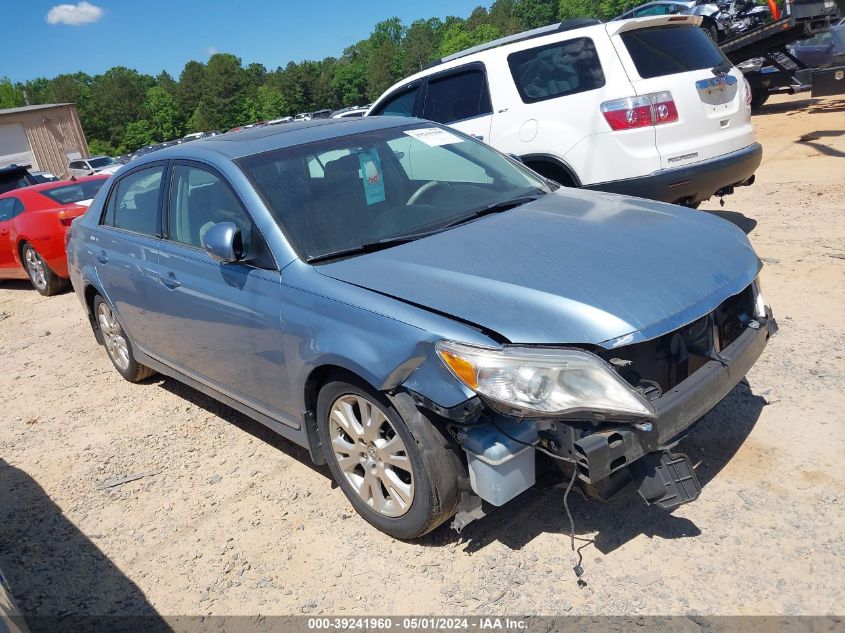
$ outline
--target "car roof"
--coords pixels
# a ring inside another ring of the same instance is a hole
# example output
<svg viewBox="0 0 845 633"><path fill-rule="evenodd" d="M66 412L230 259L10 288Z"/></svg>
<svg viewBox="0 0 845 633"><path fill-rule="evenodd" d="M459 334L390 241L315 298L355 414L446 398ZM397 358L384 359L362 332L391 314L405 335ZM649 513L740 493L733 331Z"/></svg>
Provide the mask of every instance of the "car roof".
<svg viewBox="0 0 845 633"><path fill-rule="evenodd" d="M177 145L144 155L144 163L170 158L190 158L199 150L209 150L231 160L255 154L360 133L364 133L425 122L420 119L405 117L367 117L365 118L333 119L329 118L289 123L283 126L263 126L201 139L188 144Z"/></svg>
<svg viewBox="0 0 845 633"><path fill-rule="evenodd" d="M29 171L30 165L21 165L13 164L8 166L0 168L0 174L7 174L20 173Z"/></svg>
<svg viewBox="0 0 845 633"><path fill-rule="evenodd" d="M12 195L18 195L30 193L38 193L54 189L65 186L71 186L77 183L98 180L107 180L111 175L96 174L89 176L76 178L75 180L62 180L36 184L16 189L0 195L0 198Z"/></svg>

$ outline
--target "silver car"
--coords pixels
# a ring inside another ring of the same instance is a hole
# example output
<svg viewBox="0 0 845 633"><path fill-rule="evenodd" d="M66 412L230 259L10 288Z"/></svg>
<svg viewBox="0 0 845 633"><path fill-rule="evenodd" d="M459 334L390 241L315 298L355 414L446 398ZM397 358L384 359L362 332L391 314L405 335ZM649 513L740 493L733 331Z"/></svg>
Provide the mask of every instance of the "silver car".
<svg viewBox="0 0 845 633"><path fill-rule="evenodd" d="M122 165L109 156L94 156L96 157L82 158L73 160L69 163L67 172L69 177L81 177L100 173L105 174L111 174L117 171Z"/></svg>

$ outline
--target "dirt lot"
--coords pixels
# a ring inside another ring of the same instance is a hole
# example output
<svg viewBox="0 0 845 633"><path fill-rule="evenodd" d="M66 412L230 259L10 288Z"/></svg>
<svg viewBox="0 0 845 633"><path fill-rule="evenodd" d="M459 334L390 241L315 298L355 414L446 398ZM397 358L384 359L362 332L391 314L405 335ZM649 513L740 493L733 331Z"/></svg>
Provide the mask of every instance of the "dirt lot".
<svg viewBox="0 0 845 633"><path fill-rule="evenodd" d="M585 614L816 614L841 612L845 599L845 479L843 474L845 397L845 102L784 97L775 99L754 119L766 154L756 184L727 199L724 210L714 201L703 206L744 228L764 261L763 290L782 328L748 378L702 422L682 446L696 462L704 488L700 499L669 515L645 507L632 492L604 505L574 497L574 515L586 572L586 587L577 587L569 560L568 526L560 487L537 487L458 536L444 526L418 543L394 542L357 518L324 469L312 467L305 452L264 430L262 426L167 378L133 386L120 378L93 337L73 293L44 299L21 282L0 283L0 563L24 613L288 614L293 613L376 614L486 613ZM144 477L108 489L109 479L135 474Z"/></svg>

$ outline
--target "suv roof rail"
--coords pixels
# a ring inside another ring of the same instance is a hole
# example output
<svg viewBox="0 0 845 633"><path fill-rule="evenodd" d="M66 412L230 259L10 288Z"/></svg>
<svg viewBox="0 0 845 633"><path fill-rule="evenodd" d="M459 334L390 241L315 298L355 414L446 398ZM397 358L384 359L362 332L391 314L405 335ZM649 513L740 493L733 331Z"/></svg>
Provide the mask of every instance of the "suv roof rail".
<svg viewBox="0 0 845 633"><path fill-rule="evenodd" d="M442 58L431 63L426 68L450 61L507 44L526 40L554 33L601 24L601 20L581 17L572 19L504 37L476 46L464 50Z"/></svg>

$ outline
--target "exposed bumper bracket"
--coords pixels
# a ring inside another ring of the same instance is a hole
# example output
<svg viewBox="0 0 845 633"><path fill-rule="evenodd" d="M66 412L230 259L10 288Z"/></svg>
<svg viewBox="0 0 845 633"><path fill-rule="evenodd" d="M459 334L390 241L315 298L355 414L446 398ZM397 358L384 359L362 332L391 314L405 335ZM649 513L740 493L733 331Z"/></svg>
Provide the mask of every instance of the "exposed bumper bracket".
<svg viewBox="0 0 845 633"><path fill-rule="evenodd" d="M651 454L635 463L632 467L632 473L634 480L638 485L638 491L648 505L656 505L668 512L683 504L697 499L701 491L701 485L689 459L685 454L673 454L667 451L657 454Z"/></svg>

